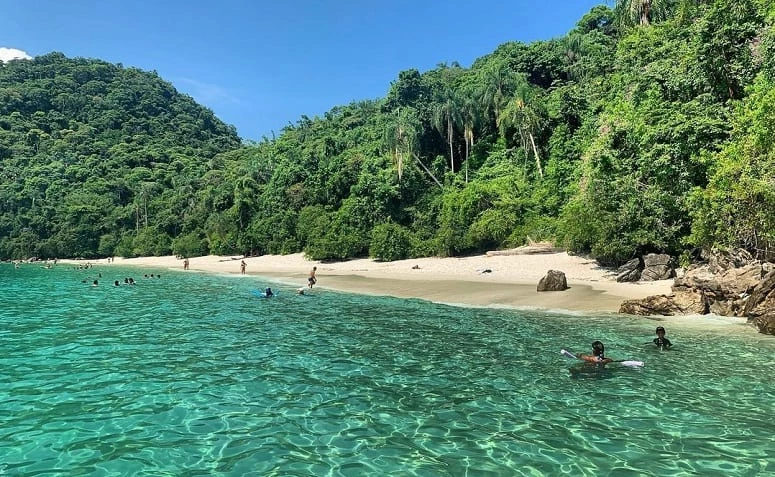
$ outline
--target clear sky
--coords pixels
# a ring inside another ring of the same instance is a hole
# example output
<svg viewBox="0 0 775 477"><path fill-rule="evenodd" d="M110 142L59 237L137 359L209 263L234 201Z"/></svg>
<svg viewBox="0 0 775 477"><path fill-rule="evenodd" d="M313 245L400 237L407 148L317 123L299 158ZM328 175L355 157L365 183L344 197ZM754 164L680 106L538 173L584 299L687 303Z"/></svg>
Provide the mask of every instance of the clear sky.
<svg viewBox="0 0 775 477"><path fill-rule="evenodd" d="M235 126L242 138L257 140L276 133L305 114L314 118L335 106L384 96L400 71L412 68L425 72L440 63L456 61L466 67L504 42L545 40L565 35L594 5L610 3L605 0L501 0L474 2L467 0L219 0L0 0L0 47L18 49L35 56L58 50L69 57L95 58L158 72L160 76L214 111L219 118Z"/></svg>

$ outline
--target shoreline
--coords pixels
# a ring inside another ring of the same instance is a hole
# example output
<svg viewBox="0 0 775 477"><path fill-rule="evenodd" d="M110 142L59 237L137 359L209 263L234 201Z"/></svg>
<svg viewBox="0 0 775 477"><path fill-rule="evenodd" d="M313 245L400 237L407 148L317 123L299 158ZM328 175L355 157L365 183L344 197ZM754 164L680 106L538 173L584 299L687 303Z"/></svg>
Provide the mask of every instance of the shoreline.
<svg viewBox="0 0 775 477"><path fill-rule="evenodd" d="M618 310L623 300L644 298L651 295L671 294L672 279L652 282L620 283L615 281L615 272L601 267L593 260L560 252L551 253L512 255L482 255L463 257L409 259L392 262L378 262L371 259L359 259L337 262L324 262L305 259L302 253L286 255L267 255L256 257L228 256L205 256L189 258L189 271L197 273L210 273L240 276L240 264L243 259L246 264L245 278L262 278L281 283L279 290L305 288L311 267L317 267L318 282L314 288L366 295L414 299L455 306L516 309L562 313L620 316ZM638 318L684 328L736 330L753 335L759 334L743 318L714 315L691 316L643 316ZM183 259L172 256L161 257L116 258L110 263L107 259L89 260L64 259L58 262L65 264L113 265L163 269L183 272ZM536 292L538 282L550 269L564 271L569 288L559 292Z"/></svg>
<svg viewBox="0 0 775 477"><path fill-rule="evenodd" d="M482 307L501 307L542 310L561 310L590 313L616 313L624 300L669 293L673 280L631 283L616 282L612 271L599 267L595 261L561 252L515 255L481 255L458 258L423 258L381 263L370 259L357 259L339 262L325 262L308 260L300 253L288 255L268 255L244 258L240 256L208 256L189 258L189 271L240 275L240 264L243 259L247 265L245 275L273 280L294 288L306 287L308 275L314 265L317 269L318 283L315 288L363 294L420 299L437 303ZM183 271L183 260L172 256L161 257L117 258L109 263L107 259L93 260L60 260L60 263L88 263L103 265L111 264ZM559 292L537 292L535 287L548 270L558 270L565 273L569 288Z"/></svg>

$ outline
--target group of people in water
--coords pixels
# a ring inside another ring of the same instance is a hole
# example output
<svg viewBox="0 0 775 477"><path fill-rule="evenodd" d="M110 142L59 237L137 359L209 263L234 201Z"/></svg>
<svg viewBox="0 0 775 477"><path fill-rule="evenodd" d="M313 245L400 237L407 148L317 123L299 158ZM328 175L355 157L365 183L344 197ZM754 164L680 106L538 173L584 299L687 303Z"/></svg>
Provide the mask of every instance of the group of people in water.
<svg viewBox="0 0 775 477"><path fill-rule="evenodd" d="M125 277L123 281L123 285L135 285L136 283L133 277ZM161 274L145 274L144 277L146 279L161 278ZM99 286L99 279L94 279L91 286L94 287ZM114 287L122 286L119 280L115 280L113 284ZM99 273L97 278L102 278L101 272ZM85 278L82 282L86 282Z"/></svg>
<svg viewBox="0 0 775 477"><path fill-rule="evenodd" d="M592 343L592 355L584 354L579 355L578 358L587 362L602 365L613 362L614 360L605 356L605 349L604 345L601 341L597 340ZM653 344L662 350L668 350L672 345L669 339L665 337L666 332L665 328L659 325L656 329L656 333L657 337L652 340Z"/></svg>

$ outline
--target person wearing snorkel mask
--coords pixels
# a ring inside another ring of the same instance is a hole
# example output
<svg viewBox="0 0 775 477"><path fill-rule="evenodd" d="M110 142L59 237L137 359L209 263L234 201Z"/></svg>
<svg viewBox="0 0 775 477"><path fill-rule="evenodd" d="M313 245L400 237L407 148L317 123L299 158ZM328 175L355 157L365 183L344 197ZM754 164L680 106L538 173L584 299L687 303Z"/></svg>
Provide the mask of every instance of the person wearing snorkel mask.
<svg viewBox="0 0 775 477"><path fill-rule="evenodd" d="M613 360L604 356L604 344L600 341L594 341L592 344L593 354L589 355L583 354L578 356L578 358L591 363L599 364L603 365L612 362Z"/></svg>
<svg viewBox="0 0 775 477"><path fill-rule="evenodd" d="M662 350L669 349L672 345L671 341L665 337L665 328L661 326L656 328L656 332L657 338L653 338L653 343Z"/></svg>

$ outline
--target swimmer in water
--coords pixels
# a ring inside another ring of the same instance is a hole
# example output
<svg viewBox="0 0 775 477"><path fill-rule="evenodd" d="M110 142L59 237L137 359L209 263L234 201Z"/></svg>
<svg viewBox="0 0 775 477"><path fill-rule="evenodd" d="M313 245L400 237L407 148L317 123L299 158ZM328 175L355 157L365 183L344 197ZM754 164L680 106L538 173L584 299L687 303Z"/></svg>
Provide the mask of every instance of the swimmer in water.
<svg viewBox="0 0 775 477"><path fill-rule="evenodd" d="M672 344L669 339L666 338L665 335L666 332L664 327L659 326L656 328L656 332L657 338L653 338L653 343L658 347L663 350L668 349L672 346Z"/></svg>
<svg viewBox="0 0 775 477"><path fill-rule="evenodd" d="M612 359L605 357L604 350L604 344L600 341L594 341L592 344L593 354L589 355L583 354L578 356L579 359L592 363L604 365L613 361Z"/></svg>

